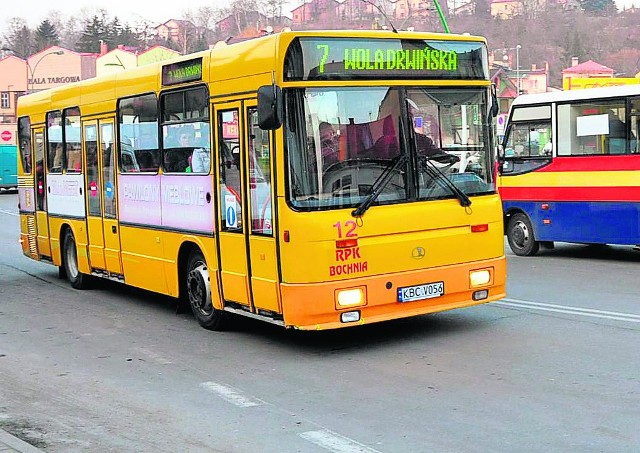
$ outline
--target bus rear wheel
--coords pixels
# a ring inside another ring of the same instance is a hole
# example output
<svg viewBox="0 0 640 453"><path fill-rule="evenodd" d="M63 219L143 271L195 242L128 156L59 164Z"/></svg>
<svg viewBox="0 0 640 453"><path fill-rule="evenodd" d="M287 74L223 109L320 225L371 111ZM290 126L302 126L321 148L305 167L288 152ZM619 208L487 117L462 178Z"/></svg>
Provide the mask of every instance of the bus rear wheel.
<svg viewBox="0 0 640 453"><path fill-rule="evenodd" d="M212 303L210 279L208 267L203 255L198 249L190 254L187 266L185 292L193 314L200 325L205 328L211 330L221 330L224 323L224 312L215 308Z"/></svg>
<svg viewBox="0 0 640 453"><path fill-rule="evenodd" d="M538 251L540 246L539 242L535 240L533 227L529 218L523 213L516 213L511 216L508 223L507 234L509 245L514 254L521 256L534 256Z"/></svg>
<svg viewBox="0 0 640 453"><path fill-rule="evenodd" d="M86 289L89 285L90 276L84 274L79 271L77 254L77 250L75 238L71 230L67 230L63 239L63 270L72 287L76 289Z"/></svg>

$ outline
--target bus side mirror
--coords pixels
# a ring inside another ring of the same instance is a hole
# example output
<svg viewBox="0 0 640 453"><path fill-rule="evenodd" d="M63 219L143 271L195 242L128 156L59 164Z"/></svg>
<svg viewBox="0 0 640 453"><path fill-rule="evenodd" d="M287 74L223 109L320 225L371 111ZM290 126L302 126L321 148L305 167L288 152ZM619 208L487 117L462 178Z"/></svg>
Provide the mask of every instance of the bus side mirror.
<svg viewBox="0 0 640 453"><path fill-rule="evenodd" d="M497 148L497 163L496 161L498 174L501 174L503 171L504 163L505 161L504 148L502 144L499 144Z"/></svg>
<svg viewBox="0 0 640 453"><path fill-rule="evenodd" d="M496 85L492 83L491 90L491 94L492 104L491 106L490 113L492 117L496 117L498 115L499 111L499 104L496 91Z"/></svg>
<svg viewBox="0 0 640 453"><path fill-rule="evenodd" d="M283 115L283 105L281 88L275 84L262 86L258 90L258 124L261 130L276 130L282 125Z"/></svg>

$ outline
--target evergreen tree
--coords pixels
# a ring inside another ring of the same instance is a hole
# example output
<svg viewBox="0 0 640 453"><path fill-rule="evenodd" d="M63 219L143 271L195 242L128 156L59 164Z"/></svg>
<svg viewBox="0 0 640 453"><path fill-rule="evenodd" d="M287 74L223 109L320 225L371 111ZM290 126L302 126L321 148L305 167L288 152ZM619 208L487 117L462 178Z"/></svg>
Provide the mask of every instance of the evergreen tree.
<svg viewBox="0 0 640 453"><path fill-rule="evenodd" d="M143 45L137 33L132 30L130 26L127 24L121 28L117 37L117 43L127 46L136 47L140 47Z"/></svg>
<svg viewBox="0 0 640 453"><path fill-rule="evenodd" d="M109 32L105 23L104 18L100 18L95 14L85 25L82 34L75 47L75 51L82 52L99 53L101 41L104 42L109 42Z"/></svg>
<svg viewBox="0 0 640 453"><path fill-rule="evenodd" d="M46 19L41 23L35 31L34 35L35 51L37 52L42 50L48 47L60 44L60 40L58 32L55 27L50 21Z"/></svg>
<svg viewBox="0 0 640 453"><path fill-rule="evenodd" d="M106 29L107 37L106 41L111 49L121 44L124 45L120 38L122 34L123 27L119 20L117 15L110 23L106 24Z"/></svg>

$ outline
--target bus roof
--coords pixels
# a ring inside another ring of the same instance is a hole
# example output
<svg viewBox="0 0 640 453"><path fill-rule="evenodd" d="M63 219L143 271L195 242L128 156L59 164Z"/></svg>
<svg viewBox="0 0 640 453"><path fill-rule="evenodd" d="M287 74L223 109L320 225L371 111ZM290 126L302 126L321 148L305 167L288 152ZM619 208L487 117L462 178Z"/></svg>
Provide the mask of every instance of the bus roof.
<svg viewBox="0 0 640 453"><path fill-rule="evenodd" d="M512 108L521 105L542 104L578 100L583 100L604 98L623 97L627 96L640 95L640 83L633 85L625 85L574 90L546 92L545 93L527 94L519 96L512 102Z"/></svg>
<svg viewBox="0 0 640 453"><path fill-rule="evenodd" d="M249 75L260 75L266 80L271 81L273 68L277 66L277 61L295 38L303 37L352 38L457 41L486 42L484 37L465 34L449 34L445 33L400 31L396 33L389 30L312 30L308 31L285 31L231 44L220 43L207 50L156 62L123 71L92 78L20 97L18 103L18 115L22 115L25 109L42 114L61 105L88 105L133 95L142 92L160 92L162 67L169 64L202 58L203 70L209 83L235 79ZM235 64L232 72L229 66L219 71L215 71L215 66L209 71L213 62L222 67L231 63L245 60L252 64ZM109 109L116 108L110 105Z"/></svg>

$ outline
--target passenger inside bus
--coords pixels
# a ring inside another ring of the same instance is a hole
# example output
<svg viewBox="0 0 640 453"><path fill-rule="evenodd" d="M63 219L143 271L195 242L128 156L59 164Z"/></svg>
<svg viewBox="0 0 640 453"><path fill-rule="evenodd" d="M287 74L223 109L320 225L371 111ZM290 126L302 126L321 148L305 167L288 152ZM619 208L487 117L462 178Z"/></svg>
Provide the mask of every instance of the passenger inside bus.
<svg viewBox="0 0 640 453"><path fill-rule="evenodd" d="M195 173L208 173L210 168L210 149L202 147L194 148L192 155L190 157L190 163L191 171Z"/></svg>
<svg viewBox="0 0 640 453"><path fill-rule="evenodd" d="M151 152L147 150L142 151L138 152L137 160L141 171L145 172L146 171L156 171L157 169L153 156Z"/></svg>

